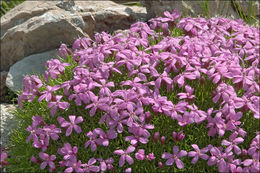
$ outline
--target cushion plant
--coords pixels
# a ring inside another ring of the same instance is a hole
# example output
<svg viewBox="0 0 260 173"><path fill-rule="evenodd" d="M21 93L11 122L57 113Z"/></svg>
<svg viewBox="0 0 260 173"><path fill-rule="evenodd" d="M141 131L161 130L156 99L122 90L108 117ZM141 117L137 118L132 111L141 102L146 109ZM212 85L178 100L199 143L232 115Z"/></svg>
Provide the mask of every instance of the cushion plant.
<svg viewBox="0 0 260 173"><path fill-rule="evenodd" d="M46 71L43 77L34 75L25 77L23 81L23 90L18 99L20 109L16 109L16 114L22 121L12 135L12 142L14 146L6 160L6 155L1 156L1 163L5 160L9 162L6 166L9 171L60 172L168 172L173 171L194 172L255 172L259 171L259 146L260 142L259 123L259 30L246 24L240 20L235 20L224 18L180 18L180 14L174 10L172 14L166 11L164 17L150 19L149 24L142 22L138 22L132 25L127 36L120 34L113 36L104 32L95 34L95 41L88 38L78 38L70 49L63 43L59 50L61 59L52 59L45 64Z"/></svg>

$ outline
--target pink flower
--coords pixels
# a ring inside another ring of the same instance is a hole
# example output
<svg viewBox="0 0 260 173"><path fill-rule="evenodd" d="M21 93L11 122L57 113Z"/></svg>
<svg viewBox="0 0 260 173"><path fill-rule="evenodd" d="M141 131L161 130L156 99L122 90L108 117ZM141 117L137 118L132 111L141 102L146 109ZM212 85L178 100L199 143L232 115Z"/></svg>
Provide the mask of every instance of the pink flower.
<svg viewBox="0 0 260 173"><path fill-rule="evenodd" d="M151 161L155 159L155 157L153 153L149 153L146 157L149 161Z"/></svg>
<svg viewBox="0 0 260 173"><path fill-rule="evenodd" d="M179 152L178 153L179 149L178 146L174 146L173 149L173 154L167 153L163 153L162 156L163 159L167 159L166 164L168 166L170 166L175 162L178 169L180 169L184 168L184 164L183 163L179 158L183 157L187 155L187 152L183 150L182 150Z"/></svg>
<svg viewBox="0 0 260 173"><path fill-rule="evenodd" d="M81 161L80 160L78 161L75 159L71 160L69 160L66 164L67 167L64 172L66 173L70 173L74 171L72 170L75 170L75 172L79 173L84 171L82 167L83 165Z"/></svg>
<svg viewBox="0 0 260 173"><path fill-rule="evenodd" d="M60 48L59 49L59 53L62 58L66 58L68 56L66 55L71 55L72 54L71 50L68 49L66 44L61 44Z"/></svg>
<svg viewBox="0 0 260 173"><path fill-rule="evenodd" d="M239 133L235 132L229 136L229 141L225 140L226 139L222 140L221 144L224 146L228 146L227 147L225 150L226 153L232 151L233 148L234 150L237 155L241 154L241 150L238 146L238 144L242 143L245 140L241 137L236 137L239 135L237 134Z"/></svg>
<svg viewBox="0 0 260 173"><path fill-rule="evenodd" d="M206 154L204 153L208 152L208 147L202 149L198 149L200 148L195 144L192 144L192 147L196 150L194 151L190 151L188 154L189 157L193 157L192 162L192 164L194 164L199 160L197 159L202 158L204 160L206 160L210 157Z"/></svg>
<svg viewBox="0 0 260 173"><path fill-rule="evenodd" d="M177 132L179 133L173 132L172 133L172 137L173 141L182 141L183 140L185 136L182 131Z"/></svg>
<svg viewBox="0 0 260 173"><path fill-rule="evenodd" d="M210 150L211 156L208 160L208 162L207 162L209 166L211 166L217 164L218 164L218 168L219 172L227 172L228 170L228 162L227 164L226 159L232 157L233 155L233 153L231 152L224 153L222 152L222 148L212 147Z"/></svg>
<svg viewBox="0 0 260 173"><path fill-rule="evenodd" d="M4 160L7 158L7 153L3 152L0 150L1 154L0 152L1 158L0 163L0 167L1 169L2 165L7 165L8 163L8 162Z"/></svg>
<svg viewBox="0 0 260 173"><path fill-rule="evenodd" d="M135 155L136 159L140 160L144 160L145 158L145 150L143 149L139 149L137 153L135 153Z"/></svg>
<svg viewBox="0 0 260 173"><path fill-rule="evenodd" d="M72 132L73 127L74 129L77 133L81 133L82 129L81 131L81 126L80 128L77 124L81 123L82 121L83 123L83 118L80 116L76 118L76 116L75 115L71 115L69 116L70 122L67 122L65 119L64 121L60 123L61 127L67 127L66 134L66 136L69 136Z"/></svg>
<svg viewBox="0 0 260 173"><path fill-rule="evenodd" d="M78 148L75 146L74 145L73 149L69 143L64 143L64 146L63 147L58 149L58 154L62 155L65 161L66 160L76 160L77 152L78 152Z"/></svg>
<svg viewBox="0 0 260 173"><path fill-rule="evenodd" d="M51 108L50 112L52 116L55 115L57 108L63 109L64 110L66 109L71 105L67 102L62 102L60 101L63 96L58 95L56 96L55 97L55 101L51 102L48 103L47 108Z"/></svg>
<svg viewBox="0 0 260 173"><path fill-rule="evenodd" d="M100 162L100 170L101 172L105 172L107 169L110 170L113 168L112 162L113 164L114 160L113 158L109 158L105 160L104 160L101 158L96 159Z"/></svg>
<svg viewBox="0 0 260 173"><path fill-rule="evenodd" d="M86 135L90 138L85 144L85 148L87 148L90 144L91 150L91 151L95 151L97 147L97 139L98 133L97 135L96 131L91 132L90 130Z"/></svg>
<svg viewBox="0 0 260 173"><path fill-rule="evenodd" d="M125 171L125 173L131 173L132 171L132 169L131 168L127 168Z"/></svg>
<svg viewBox="0 0 260 173"><path fill-rule="evenodd" d="M179 99L186 99L191 100L195 98L194 94L193 96L192 94L194 90L195 89L191 88L188 84L187 86L186 84L185 89L187 93L178 93Z"/></svg>
<svg viewBox="0 0 260 173"><path fill-rule="evenodd" d="M43 170L47 165L48 164L51 169L54 169L55 167L55 163L53 162L56 158L56 156L54 155L49 156L48 154L41 152L40 151L39 156L43 161L41 164L40 168Z"/></svg>
<svg viewBox="0 0 260 173"><path fill-rule="evenodd" d="M38 101L41 102L44 98L48 103L52 98L53 97L52 93L57 90L60 89L60 86L57 85L52 87L51 86L47 86L47 90L40 93L43 94L39 97Z"/></svg>
<svg viewBox="0 0 260 173"><path fill-rule="evenodd" d="M117 150L116 151L115 149L114 154L119 155L120 155L119 166L122 167L125 163L125 159L131 166L134 162L134 161L129 154L133 152L134 152L135 149L136 148L130 145L127 149L126 151L122 150L123 149Z"/></svg>
<svg viewBox="0 0 260 173"><path fill-rule="evenodd" d="M99 172L100 169L99 166L95 166L94 164L96 163L96 159L92 158L88 161L88 163L81 165L84 167L83 170L83 171L87 173L92 172Z"/></svg>

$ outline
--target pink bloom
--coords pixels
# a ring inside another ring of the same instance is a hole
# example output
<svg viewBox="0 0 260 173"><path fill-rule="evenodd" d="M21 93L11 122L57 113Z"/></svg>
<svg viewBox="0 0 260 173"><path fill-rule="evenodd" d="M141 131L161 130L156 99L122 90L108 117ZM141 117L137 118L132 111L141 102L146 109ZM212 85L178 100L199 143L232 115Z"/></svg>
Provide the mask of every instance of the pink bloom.
<svg viewBox="0 0 260 173"><path fill-rule="evenodd" d="M146 157L149 161L151 161L155 159L155 157L153 153L149 153Z"/></svg>
<svg viewBox="0 0 260 173"><path fill-rule="evenodd" d="M68 56L66 55L71 55L72 54L71 50L68 49L66 44L61 44L60 48L59 49L59 53L62 58L66 58Z"/></svg>
<svg viewBox="0 0 260 173"><path fill-rule="evenodd" d="M4 160L7 158L7 153L0 151L1 153L0 152L1 158L0 163L0 167L1 169L2 165L7 165L8 163L8 162Z"/></svg>
<svg viewBox="0 0 260 173"><path fill-rule="evenodd" d="M107 169L110 170L113 168L112 162L113 164L114 160L113 158L109 158L105 160L104 160L101 158L96 159L100 162L100 170L101 172L105 172Z"/></svg>
<svg viewBox="0 0 260 173"><path fill-rule="evenodd" d="M69 116L70 122L64 121L61 123L60 122L61 127L67 127L66 134L66 136L69 136L72 132L73 127L74 129L77 133L81 133L82 130L80 129L82 128L77 125L78 124L82 122L83 122L83 118L80 116L76 118L76 116L75 115L71 115Z"/></svg>
<svg viewBox="0 0 260 173"><path fill-rule="evenodd" d="M62 155L65 161L66 160L76 160L77 152L78 152L78 148L75 146L74 145L73 149L69 143L64 143L64 146L63 147L58 149L58 154Z"/></svg>
<svg viewBox="0 0 260 173"><path fill-rule="evenodd" d="M135 153L135 155L136 159L140 160L144 160L145 158L145 150L143 149L139 149L137 153Z"/></svg>
<svg viewBox="0 0 260 173"><path fill-rule="evenodd" d="M132 169L131 168L127 168L125 171L125 173L131 173L132 171Z"/></svg>
<svg viewBox="0 0 260 173"><path fill-rule="evenodd" d="M67 102L62 102L60 101L63 96L58 95L56 96L55 97L55 101L51 102L48 103L47 108L51 108L50 112L52 116L55 115L57 108L63 109L64 110L66 109L71 105Z"/></svg>
<svg viewBox="0 0 260 173"><path fill-rule="evenodd" d="M198 149L200 148L195 144L192 144L192 146L195 150L196 151L191 151L188 153L189 157L193 157L192 162L192 164L195 164L197 162L199 158L203 158L201 159L206 160L210 157L206 154L204 153L208 152L208 147L202 149Z"/></svg>
<svg viewBox="0 0 260 173"><path fill-rule="evenodd" d="M183 150L182 150L179 152L178 153L179 149L178 146L174 146L173 149L173 154L167 153L163 153L162 156L163 159L167 159L166 164L168 166L170 166L175 162L178 169L180 169L184 168L184 164L183 163L179 158L183 157L187 155L187 152Z"/></svg>
<svg viewBox="0 0 260 173"><path fill-rule="evenodd" d="M74 171L72 170L75 170L75 172L79 173L84 171L82 167L83 165L80 160L78 161L75 159L71 160L69 160L66 164L67 167L64 172L66 173L70 173Z"/></svg>
<svg viewBox="0 0 260 173"><path fill-rule="evenodd" d="M185 89L187 93L178 93L179 99L186 99L191 100L195 98L194 94L193 96L192 94L194 90L194 89L187 85L186 84Z"/></svg>
<svg viewBox="0 0 260 173"><path fill-rule="evenodd" d="M130 145L127 149L126 151L121 150L123 149L117 150L116 151L115 149L114 154L120 155L119 166L122 167L125 163L125 159L131 166L134 162L134 161L129 154L133 152L134 152L135 149L136 148Z"/></svg>
<svg viewBox="0 0 260 173"><path fill-rule="evenodd" d="M43 94L39 97L38 101L40 101L41 102L44 98L48 103L52 98L53 97L52 93L57 90L60 89L60 86L57 85L52 87L51 86L47 86L47 90L40 93Z"/></svg>
<svg viewBox="0 0 260 173"><path fill-rule="evenodd" d="M185 136L182 131L177 132L179 133L173 132L172 133L172 137L173 141L182 141L183 140Z"/></svg>
<svg viewBox="0 0 260 173"><path fill-rule="evenodd" d="M90 138L85 144L85 148L87 148L90 144L91 150L91 151L95 151L97 147L97 139L98 133L97 135L96 131L91 132L90 130L86 135Z"/></svg>
<svg viewBox="0 0 260 173"><path fill-rule="evenodd" d="M239 135L237 134L239 133L235 132L229 136L229 141L228 141L224 139L221 144L224 146L228 146L227 147L225 150L226 153L232 151L233 148L234 150L237 155L241 154L241 150L238 146L238 144L242 143L245 140L241 137L236 137Z"/></svg>
<svg viewBox="0 0 260 173"><path fill-rule="evenodd" d="M229 158L233 156L233 153L232 152L224 153L222 152L222 148L221 148L214 147L210 149L211 156L208 160L208 162L207 162L209 166L211 166L217 164L218 164L218 170L221 172L227 172L228 170L228 164L225 159Z"/></svg>
<svg viewBox="0 0 260 173"><path fill-rule="evenodd" d="M96 159L92 158L88 161L88 163L81 165L85 168L83 168L84 172L88 173L91 172L99 172L100 168L99 170L99 166L95 166L94 164L96 163Z"/></svg>
<svg viewBox="0 0 260 173"><path fill-rule="evenodd" d="M56 159L56 156L54 155L49 156L48 154L41 152L40 151L39 156L43 161L41 164L40 168L43 170L47 165L48 164L51 169L54 169L55 167L55 165L53 161Z"/></svg>

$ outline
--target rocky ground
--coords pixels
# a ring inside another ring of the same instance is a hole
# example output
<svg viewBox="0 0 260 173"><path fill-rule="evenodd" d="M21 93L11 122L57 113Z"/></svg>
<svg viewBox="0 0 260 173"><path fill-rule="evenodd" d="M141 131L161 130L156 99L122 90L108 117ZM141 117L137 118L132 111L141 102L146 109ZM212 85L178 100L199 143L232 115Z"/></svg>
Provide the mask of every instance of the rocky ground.
<svg viewBox="0 0 260 173"><path fill-rule="evenodd" d="M12 113L15 109L17 105L9 104L5 103L1 103L3 104L0 104L1 116L1 139L0 144L2 149L3 148L7 147L7 145L9 141L9 135L11 131L11 130L15 128L17 124L17 120L13 114Z"/></svg>

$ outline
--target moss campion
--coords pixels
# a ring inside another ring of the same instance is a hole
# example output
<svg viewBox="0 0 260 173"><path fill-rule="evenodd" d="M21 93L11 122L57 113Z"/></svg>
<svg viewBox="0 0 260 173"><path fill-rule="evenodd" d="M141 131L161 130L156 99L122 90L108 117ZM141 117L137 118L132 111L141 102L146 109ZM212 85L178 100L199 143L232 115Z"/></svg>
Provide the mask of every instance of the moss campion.
<svg viewBox="0 0 260 173"><path fill-rule="evenodd" d="M103 172L107 171L124 172L197 171L216 172L259 172L259 132L255 134L259 120L259 30L247 25L240 20L234 20L223 18L185 18L179 19L181 15L175 10L173 13L165 12L165 17L151 19L148 23L138 22L132 25L127 36L120 34L113 36L104 32L95 34L95 41L88 38L78 38L74 43L71 50L63 43L59 49L61 58L49 60L46 64L46 71L43 77L33 76L24 77L23 91L19 97L19 104L21 108L16 112L25 121L14 134L21 137L18 141L13 135L13 143L18 146L10 154L10 163L26 162L24 168L10 167L9 170L32 171L83 172ZM27 151L17 151L23 147Z"/></svg>

